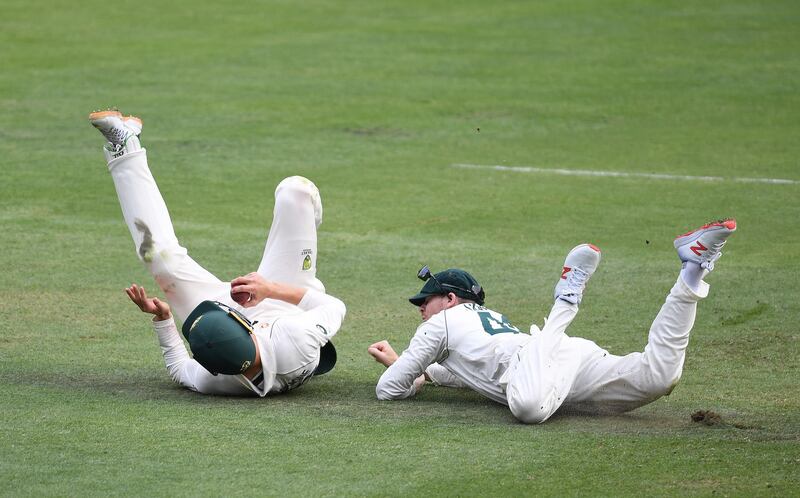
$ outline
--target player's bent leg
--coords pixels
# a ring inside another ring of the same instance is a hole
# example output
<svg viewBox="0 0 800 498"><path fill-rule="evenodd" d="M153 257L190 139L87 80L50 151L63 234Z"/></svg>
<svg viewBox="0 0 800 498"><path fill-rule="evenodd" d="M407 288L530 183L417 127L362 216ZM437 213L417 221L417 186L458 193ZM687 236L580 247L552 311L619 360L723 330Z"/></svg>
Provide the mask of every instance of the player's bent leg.
<svg viewBox="0 0 800 498"><path fill-rule="evenodd" d="M137 255L152 274L164 293L178 319L182 320L204 299L230 300L228 295L229 287L204 269L188 256L186 249L181 247L175 235L168 210L149 168L145 149L130 150L128 146L115 157L107 146L105 150L109 170L113 179L125 221L133 239ZM135 137L128 137L129 146Z"/></svg>
<svg viewBox="0 0 800 498"><path fill-rule="evenodd" d="M264 278L323 291L325 286L316 278L317 260L317 229L322 219L322 205L319 189L309 180L300 176L292 176L280 182L275 191L275 204L273 218L262 259L258 271Z"/></svg>
<svg viewBox="0 0 800 498"><path fill-rule="evenodd" d="M698 295L679 277L650 328L647 344L643 352L632 353L622 357L611 355L604 351L585 361L577 377L574 390L569 395L567 403L589 411L605 413L619 413L640 407L670 393L681 378L689 336L695 320L697 302L708 294L707 284Z"/></svg>
<svg viewBox="0 0 800 498"><path fill-rule="evenodd" d="M571 346L565 330L577 314L577 306L561 300L556 300L544 328L531 339L510 362L506 375L507 383L505 387L509 409L516 418L525 423L540 423L550 418L563 403L571 389L580 366L580 357Z"/></svg>
<svg viewBox="0 0 800 498"><path fill-rule="evenodd" d="M690 334L693 327L696 315L697 302L708 295L708 284L704 284L696 293L680 277L671 290L649 330L648 342L641 356L641 378L637 384L652 397L659 397L671 393L681 376Z"/></svg>
<svg viewBox="0 0 800 498"><path fill-rule="evenodd" d="M110 161L108 165L115 187L126 224L130 232L140 259L146 260L148 247L155 245L162 247L179 246L166 205L148 166L146 150L142 149Z"/></svg>

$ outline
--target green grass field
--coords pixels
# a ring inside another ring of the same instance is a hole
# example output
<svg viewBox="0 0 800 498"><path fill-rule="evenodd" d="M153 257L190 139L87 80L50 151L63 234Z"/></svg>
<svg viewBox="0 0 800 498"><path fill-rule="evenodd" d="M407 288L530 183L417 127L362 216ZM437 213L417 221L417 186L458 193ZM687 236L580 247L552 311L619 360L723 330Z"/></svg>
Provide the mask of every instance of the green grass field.
<svg viewBox="0 0 800 498"><path fill-rule="evenodd" d="M4 0L0 6L0 401L0 496L137 496L663 495L796 496L800 493L800 393L798 385L800 202L800 35L800 4L794 1L423 2L411 1L197 2L51 2ZM88 111L111 105L143 117L150 165L171 211L178 236L197 261L224 280L254 270L260 258L278 180L301 173L320 185L326 209L320 233L320 279L348 305L348 317L336 341L340 359L335 371L283 396L264 399L216 398L190 393L170 383L150 323L121 292L132 281L155 286L137 259L101 154L102 138L86 121ZM700 305L682 380L672 395L627 415L608 417L561 414L539 427L518 424L507 409L468 391L429 387L412 401L377 402L373 388L383 369L366 354L367 345L384 337L403 350L418 322L418 312L405 300L421 286L414 274L422 264L470 269L487 290L487 303L521 326L543 321L564 255L575 244L591 240L603 249L604 259L570 331L620 354L643 349L647 329L680 269L672 245L673 236L719 216L736 216L740 227L711 277L711 296ZM458 163L719 178L601 177L460 167ZM723 422L710 427L689 420L695 410L715 410ZM747 183L738 178L789 179L794 183Z"/></svg>

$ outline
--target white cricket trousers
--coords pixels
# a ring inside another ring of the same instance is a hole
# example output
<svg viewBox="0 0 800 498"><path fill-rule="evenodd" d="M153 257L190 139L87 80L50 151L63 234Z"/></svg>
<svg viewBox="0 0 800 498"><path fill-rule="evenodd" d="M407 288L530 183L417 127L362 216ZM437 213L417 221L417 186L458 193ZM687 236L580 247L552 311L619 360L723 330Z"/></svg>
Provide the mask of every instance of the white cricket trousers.
<svg viewBox="0 0 800 498"><path fill-rule="evenodd" d="M562 406L600 413L619 413L635 409L671 392L681 375L690 333L695 318L697 302L708 294L708 285L703 281L698 292L692 291L679 277L649 330L648 341L644 351L621 356L611 355L592 341L566 336L565 331L577 314L578 307L560 300L556 301L543 329L511 359L506 395L509 407L515 417L524 423L541 423L548 419Z"/></svg>
<svg viewBox="0 0 800 498"><path fill-rule="evenodd" d="M216 300L238 309L252 320L264 320L287 314L296 314L303 311L293 305L277 300L264 300L256 307L244 309L230 298L230 282L223 282L193 260L178 242L165 202L149 169L145 148L108 161L108 165L116 190L125 221L133 239L137 255L153 275L177 318L183 322L194 308L204 300ZM262 259L257 270L264 278L324 292L324 285L316 278L317 258L317 227L321 221L322 207L318 190L312 182L300 176L285 178L276 188L273 218Z"/></svg>

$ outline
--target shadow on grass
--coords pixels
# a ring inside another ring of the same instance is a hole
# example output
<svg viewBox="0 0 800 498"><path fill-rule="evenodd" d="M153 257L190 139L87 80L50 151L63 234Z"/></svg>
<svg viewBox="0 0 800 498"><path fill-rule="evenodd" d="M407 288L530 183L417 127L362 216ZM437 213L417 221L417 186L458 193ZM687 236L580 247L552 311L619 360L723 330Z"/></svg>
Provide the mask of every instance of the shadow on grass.
<svg viewBox="0 0 800 498"><path fill-rule="evenodd" d="M682 406L659 406L657 402L629 413L615 414L565 407L543 424L531 426L518 422L506 407L469 390L427 386L416 398L399 401L379 401L374 398L374 381L337 379L333 377L315 379L298 389L282 394L260 398L244 396L212 396L195 393L173 383L159 372L134 371L130 373L88 374L40 373L36 375L6 372L0 373L0 381L8 387L19 386L27 392L36 389L65 394L71 399L93 399L102 404L104 398L133 403L152 402L167 403L176 407L207 408L214 410L259 411L267 408L277 416L311 417L331 421L349 421L355 424L426 425L433 427L467 426L471 428L507 427L512 430L574 432L601 434L636 434L673 437L677 434L696 435L713 432L717 437L745 437L756 440L798 440L798 434L776 428L768 429L755 424L736 423L736 414L723 414L726 423L709 426L692 422L691 411Z"/></svg>

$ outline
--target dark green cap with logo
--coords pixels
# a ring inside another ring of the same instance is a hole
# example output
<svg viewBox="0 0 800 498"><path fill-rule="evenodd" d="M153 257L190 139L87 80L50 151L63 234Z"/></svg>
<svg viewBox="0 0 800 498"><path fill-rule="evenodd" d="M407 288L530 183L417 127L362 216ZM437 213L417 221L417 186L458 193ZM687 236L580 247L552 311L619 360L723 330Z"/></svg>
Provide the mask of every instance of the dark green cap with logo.
<svg viewBox="0 0 800 498"><path fill-rule="evenodd" d="M253 365L256 357L256 347L252 338L252 324L242 315L233 309L213 301L204 301L191 312L182 327L182 331L189 344L195 360L214 375L220 374L233 375L242 374Z"/></svg>
<svg viewBox="0 0 800 498"><path fill-rule="evenodd" d="M474 301L479 305L483 305L485 297L485 293L480 285L474 277L466 271L459 269L448 269L435 274L428 278L419 293L408 299L413 305L418 306L422 305L427 297L434 295L445 295L451 292L462 298Z"/></svg>

